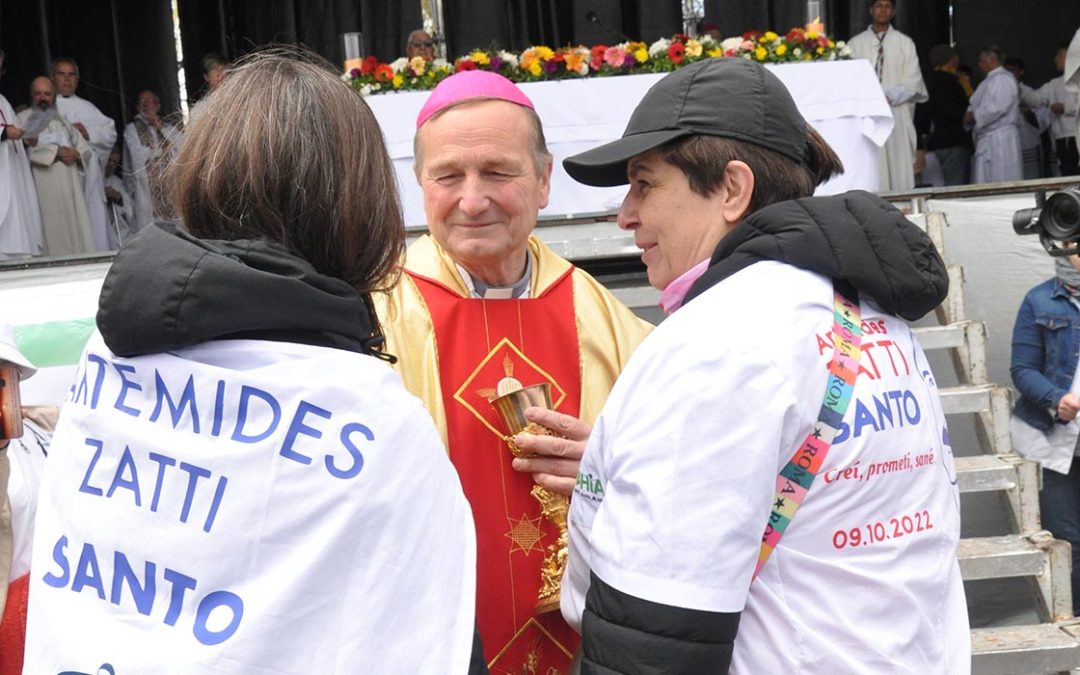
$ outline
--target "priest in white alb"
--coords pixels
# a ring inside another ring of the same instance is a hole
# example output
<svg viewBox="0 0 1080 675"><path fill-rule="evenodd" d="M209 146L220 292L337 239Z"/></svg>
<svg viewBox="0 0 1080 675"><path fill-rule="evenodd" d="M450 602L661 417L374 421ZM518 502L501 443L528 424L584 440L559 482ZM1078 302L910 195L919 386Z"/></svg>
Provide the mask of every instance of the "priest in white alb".
<svg viewBox="0 0 1080 675"><path fill-rule="evenodd" d="M1023 179L1023 165L1019 125L1022 119L1019 104L1019 88L1014 76L1002 66L1004 59L1002 52L997 47L989 47L979 52L978 67L986 75L975 91L964 119L966 127L972 130L975 147L972 168L972 179L974 183L1017 181Z"/></svg>
<svg viewBox="0 0 1080 675"><path fill-rule="evenodd" d="M22 142L23 131L18 124L14 111L6 98L0 94L0 260L40 255L44 252L41 219L26 149ZM4 54L0 49L0 74L3 69Z"/></svg>
<svg viewBox="0 0 1080 675"><path fill-rule="evenodd" d="M155 212L153 195L163 163L175 155L182 139L182 133L179 128L164 121L160 115L160 100L153 91L146 90L139 93L137 101L138 116L124 128L124 164L126 171L125 179L129 192L133 195L135 212L133 226L135 233L150 224L155 218L164 215Z"/></svg>
<svg viewBox="0 0 1080 675"><path fill-rule="evenodd" d="M53 60L51 74L58 95L56 105L61 115L74 126L92 148L94 161L88 162L85 168L85 193L87 207L93 228L94 248L98 251L109 250L108 227L104 186L104 168L111 150L117 139L116 125L113 120L103 114L93 103L75 94L79 81L79 70L74 60L65 57Z"/></svg>
<svg viewBox="0 0 1080 675"><path fill-rule="evenodd" d="M60 115L55 104L56 94L51 79L41 76L31 82L32 107L19 114L18 119L25 143L31 147L30 161L42 219L46 248L48 255L70 255L83 254L94 250L94 239L84 193L84 176L83 167L94 162L93 151L77 129Z"/></svg>
<svg viewBox="0 0 1080 675"><path fill-rule="evenodd" d="M1074 35L1068 47L1064 63L1063 79L1067 95L1074 97L1074 100L1080 102L1080 28ZM1080 115L1076 117L1077 130L1076 138L1080 144Z"/></svg>
<svg viewBox="0 0 1080 675"><path fill-rule="evenodd" d="M853 58L869 60L873 65L894 118L894 127L879 155L879 184L882 191L901 191L913 189L915 183L915 170L916 134L913 117L915 104L928 101L928 94L922 78L914 42L907 36L891 26L895 11L895 0L871 0L869 11L872 21L867 30L853 37L848 43Z"/></svg>

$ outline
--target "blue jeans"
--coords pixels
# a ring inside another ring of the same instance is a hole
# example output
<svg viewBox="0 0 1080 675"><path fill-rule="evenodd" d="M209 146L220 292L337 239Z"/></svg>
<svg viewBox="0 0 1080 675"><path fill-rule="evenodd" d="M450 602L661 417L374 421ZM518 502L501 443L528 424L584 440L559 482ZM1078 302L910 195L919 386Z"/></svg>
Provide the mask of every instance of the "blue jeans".
<svg viewBox="0 0 1080 675"><path fill-rule="evenodd" d="M1043 471L1043 486L1040 496L1040 505L1042 524L1055 538L1068 541L1072 548L1072 573L1071 580L1074 614L1080 612L1080 557L1080 457L1072 462L1069 475L1064 475L1048 469Z"/></svg>
<svg viewBox="0 0 1080 675"><path fill-rule="evenodd" d="M962 185L970 183L971 152L968 148L961 146L946 148L939 148L934 151L940 165L946 186Z"/></svg>

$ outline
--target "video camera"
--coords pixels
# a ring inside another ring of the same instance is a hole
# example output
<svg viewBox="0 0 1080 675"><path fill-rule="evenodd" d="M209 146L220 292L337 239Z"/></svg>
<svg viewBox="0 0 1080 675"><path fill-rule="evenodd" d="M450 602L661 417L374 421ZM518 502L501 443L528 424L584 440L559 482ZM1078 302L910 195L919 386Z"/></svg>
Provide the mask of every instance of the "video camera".
<svg viewBox="0 0 1080 675"><path fill-rule="evenodd" d="M1045 190L1039 190L1036 194L1036 207L1017 210L1013 217L1014 231L1020 235L1038 234L1041 244L1051 256L1058 257L1080 253L1080 188L1070 188L1057 192L1047 199ZM1063 246L1059 246L1054 242L1062 242Z"/></svg>

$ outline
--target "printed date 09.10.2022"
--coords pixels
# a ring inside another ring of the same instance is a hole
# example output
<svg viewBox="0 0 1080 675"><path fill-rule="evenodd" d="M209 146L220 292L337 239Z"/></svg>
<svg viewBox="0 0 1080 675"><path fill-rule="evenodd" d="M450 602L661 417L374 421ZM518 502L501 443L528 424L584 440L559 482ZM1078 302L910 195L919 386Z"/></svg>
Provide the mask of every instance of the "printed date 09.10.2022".
<svg viewBox="0 0 1080 675"><path fill-rule="evenodd" d="M832 542L835 549L842 549L869 545L919 533L933 528L929 511L921 510L913 514L890 518L886 521L880 521L862 526L845 530L841 529L834 532Z"/></svg>

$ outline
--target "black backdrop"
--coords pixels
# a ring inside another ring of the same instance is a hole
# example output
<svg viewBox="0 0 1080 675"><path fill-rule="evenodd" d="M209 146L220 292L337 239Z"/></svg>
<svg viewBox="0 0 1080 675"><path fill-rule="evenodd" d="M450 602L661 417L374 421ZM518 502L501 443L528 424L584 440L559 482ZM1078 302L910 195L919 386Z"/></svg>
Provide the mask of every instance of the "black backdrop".
<svg viewBox="0 0 1080 675"><path fill-rule="evenodd" d="M166 111L178 109L178 79L170 0L4 0L0 5L0 45L8 55L0 90L17 106L27 101L27 86L32 77L46 72L49 59L62 55L76 57L83 75L79 93L92 101L121 126L132 118L136 92L147 87L156 90ZM337 64L342 61L340 33L361 31L365 52L389 61L402 53L407 32L421 24L420 0L275 0L178 0L184 58L182 66L190 97L197 98L203 86L200 58L213 50L232 60L258 45L273 42L304 44ZM443 0L449 55L459 55L472 48L497 46L517 50L533 44L614 43L626 37L650 41L682 30L680 0ZM974 67L978 49L992 43L1027 61L1027 83L1037 86L1053 76L1052 55L1080 26L1080 0L898 0L897 27L914 38L925 68L930 46L950 39L950 24L962 61ZM705 0L706 19L718 24L726 37L755 29L782 30L805 23L805 0ZM869 21L866 0L822 0L828 32L843 40L864 29Z"/></svg>

